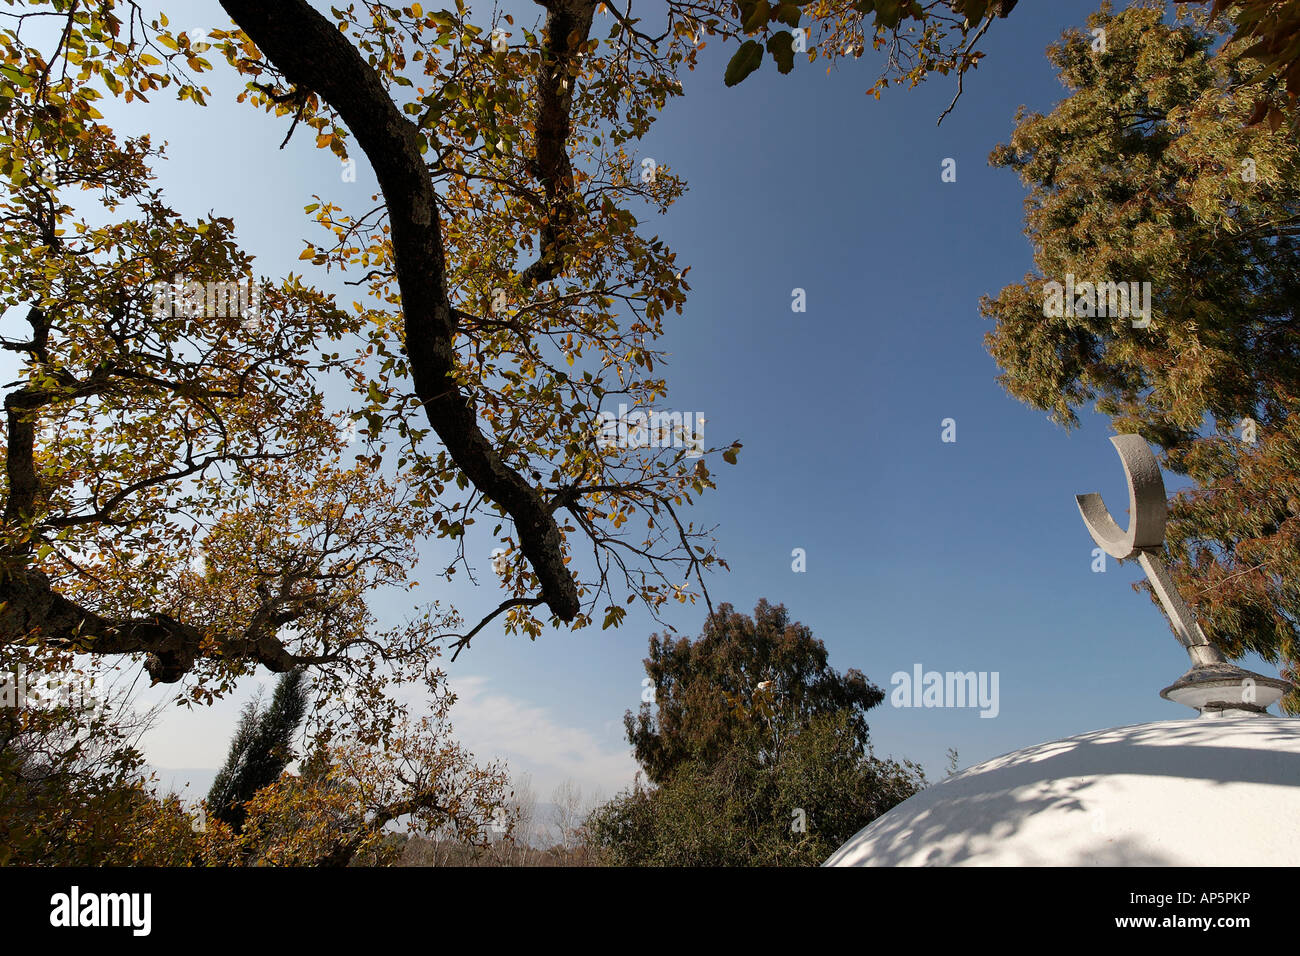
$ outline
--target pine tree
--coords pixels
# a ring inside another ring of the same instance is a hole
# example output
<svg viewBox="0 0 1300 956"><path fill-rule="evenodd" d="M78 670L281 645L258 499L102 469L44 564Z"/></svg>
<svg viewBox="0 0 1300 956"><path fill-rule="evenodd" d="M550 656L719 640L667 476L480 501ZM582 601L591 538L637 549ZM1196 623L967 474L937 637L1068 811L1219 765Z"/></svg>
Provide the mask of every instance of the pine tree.
<svg viewBox="0 0 1300 956"><path fill-rule="evenodd" d="M294 757L292 739L306 711L308 688L303 669L295 668L281 675L269 706L263 711L255 700L245 706L225 764L215 779L208 795L209 811L237 831L242 829L246 814L244 805L261 789L277 780Z"/></svg>

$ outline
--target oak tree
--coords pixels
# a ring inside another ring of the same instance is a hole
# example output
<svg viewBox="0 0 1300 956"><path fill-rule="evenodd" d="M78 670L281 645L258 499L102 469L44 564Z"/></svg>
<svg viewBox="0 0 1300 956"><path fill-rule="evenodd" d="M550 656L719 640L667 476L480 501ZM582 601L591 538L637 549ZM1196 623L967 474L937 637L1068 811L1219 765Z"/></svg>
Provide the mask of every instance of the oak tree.
<svg viewBox="0 0 1300 956"><path fill-rule="evenodd" d="M458 652L492 620L535 637L544 623L616 626L637 599L653 611L705 594L703 572L722 562L683 510L714 483L699 436L661 430L636 443L608 443L603 413L619 401L650 409L667 395L655 342L667 313L683 308L687 269L639 223L634 207L667 208L683 190L667 166L643 182L630 151L680 85L675 74L695 53L681 41L646 49L612 13L604 41L592 34L596 3L544 2L541 29L514 28L508 17L478 27L466 13L368 3L321 13L305 2L224 4L237 27L192 37L126 3L53 0L0 13L0 169L7 177L0 211L1 303L27 329L2 340L21 366L5 397L3 513L0 517L0 639L102 655L143 655L155 681L191 680L193 697L206 700L255 666L316 668L322 695L396 680L437 682L437 647L450 641ZM246 81L240 100L284 118L287 144L370 161L382 190L369 209L344 208L326 196L306 208L324 237L302 246L302 261L355 276L362 299L344 306L297 275L258 277L225 217L189 221L168 207L151 177L162 152L147 136L121 140L95 107L108 95L139 109L166 90L201 107L212 94L198 82L217 62ZM471 627L442 603L422 609L398 627L381 626L372 607L373 595L410 587L417 545L439 537L450 545L444 575L473 570L464 546L470 525L487 519L502 549L500 605ZM347 382L357 396L349 408L331 407L326 383ZM365 449L354 455L342 430L355 420ZM228 306L241 282L255 302Z"/></svg>

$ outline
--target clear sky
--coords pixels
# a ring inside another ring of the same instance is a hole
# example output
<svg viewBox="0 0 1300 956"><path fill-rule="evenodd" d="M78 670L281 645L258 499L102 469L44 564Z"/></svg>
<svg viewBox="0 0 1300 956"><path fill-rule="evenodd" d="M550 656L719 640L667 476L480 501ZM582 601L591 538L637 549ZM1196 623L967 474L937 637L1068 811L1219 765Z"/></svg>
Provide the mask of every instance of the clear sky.
<svg viewBox="0 0 1300 956"><path fill-rule="evenodd" d="M877 754L916 759L938 778L953 746L963 767L1016 748L1096 728L1192 715L1156 694L1189 666L1157 607L1131 589L1137 567L1091 571L1093 545L1074 506L1074 494L1099 490L1122 522L1126 501L1123 474L1105 420L1085 414L1083 428L1069 434L1003 393L984 345L977 299L1021 278L1033 265L1022 227L1023 189L1012 173L987 167L988 152L1009 137L1017 105L1045 111L1064 94L1042 52L1067 26L1083 26L1093 0L1023 3L984 38L988 54L951 117L935 126L955 87L940 76L914 91L889 90L880 102L864 95L880 65L870 54L833 72L802 62L785 78L768 65L734 90L721 83L726 53L714 43L642 146L642 153L686 178L690 191L661 220L642 219L693 267L685 315L668 318L668 407L704 413L708 445L744 442L738 467L718 463L719 490L704 497L692 516L718 528L720 551L732 567L709 581L713 600L749 612L760 597L783 605L827 644L836 669L858 668L888 692L893 672L924 670L998 672L999 713L990 720L974 709L876 708L869 717ZM489 627L448 671L461 699L452 713L460 739L482 757L503 757L545 797L564 778L609 795L631 782L634 766L622 737L621 716L639 705L647 636L659 627L634 609L619 630L548 631L534 643ZM286 123L233 104L234 78L219 68L207 110L166 100L104 112L121 131L149 130L170 144L160 178L171 204L191 216L211 212L232 217L263 275L299 271L298 253L317 228L301 210L315 192L356 212L376 188L363 157L357 183L341 183L337 160L300 134L280 151ZM149 760L158 767L213 768L223 759L238 707L260 681L252 679L239 697L207 710L169 714L145 742ZM471 620L501 600L488 573L478 589L426 575L422 598L450 600ZM165 7L176 28L220 28L228 22L214 0ZM684 634L699 633L703 608L670 611L668 621ZM794 288L806 290L807 312L791 312ZM806 549L806 572L791 571L794 548ZM956 182L940 180L944 159L956 159ZM956 442L940 441L945 418L956 420ZM307 272L322 288L339 288L335 277ZM446 560L431 543L429 571ZM397 619L403 606L379 607Z"/></svg>

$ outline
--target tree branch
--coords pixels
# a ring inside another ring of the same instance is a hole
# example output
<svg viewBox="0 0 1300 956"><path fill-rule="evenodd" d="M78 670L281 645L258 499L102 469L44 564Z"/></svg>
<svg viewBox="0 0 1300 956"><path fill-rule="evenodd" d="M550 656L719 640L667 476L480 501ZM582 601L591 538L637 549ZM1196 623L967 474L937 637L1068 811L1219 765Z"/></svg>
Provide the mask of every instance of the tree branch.
<svg viewBox="0 0 1300 956"><path fill-rule="evenodd" d="M337 27L303 0L221 0L223 7L290 83L316 92L341 116L370 160L389 209L395 262L402 303L405 339L415 391L423 403L428 420L456 464L478 489L502 507L515 522L522 551L538 576L544 601L560 620L572 620L580 610L577 584L563 562L563 538L540 493L504 463L479 428L474 407L468 395L449 383L455 369L454 335L457 325L448 294L444 250L433 182L420 151L421 131L400 113L379 77ZM550 190L572 175L566 155L560 160L569 131L570 86L565 61L586 38L595 0L554 0L548 3L547 41L539 87L538 168ZM549 88L548 68L565 80L564 89Z"/></svg>
<svg viewBox="0 0 1300 956"><path fill-rule="evenodd" d="M44 573L31 569L0 566L0 634L18 639L31 635L76 651L103 654L147 653L146 668L155 682L174 683L190 670L210 636L203 630L157 613L141 619L111 621L54 591ZM218 655L255 660L274 672L283 672L314 659L299 658L288 651L275 636L275 628L256 627L242 634L224 635L216 640Z"/></svg>

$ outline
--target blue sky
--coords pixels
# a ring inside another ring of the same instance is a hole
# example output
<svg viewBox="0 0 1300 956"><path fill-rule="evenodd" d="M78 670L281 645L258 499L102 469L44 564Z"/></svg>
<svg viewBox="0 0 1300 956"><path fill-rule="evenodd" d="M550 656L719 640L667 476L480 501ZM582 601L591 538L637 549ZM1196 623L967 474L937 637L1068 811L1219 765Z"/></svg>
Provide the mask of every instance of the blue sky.
<svg viewBox="0 0 1300 956"><path fill-rule="evenodd" d="M693 269L685 314L668 322L668 408L702 412L709 445L745 444L736 468L718 462L719 490L704 497L692 517L712 525L731 569L710 579L712 599L749 612L760 597L782 604L827 644L834 667L860 669L885 690L896 670L997 671L1001 712L988 720L973 709L876 708L869 716L877 753L915 759L942 777L947 747L958 748L961 767L1029 744L1098 728L1192 715L1156 694L1189 666L1157 608L1129 586L1140 572L1109 560L1106 574L1091 571L1093 545L1074 505L1074 494L1099 490L1121 520L1127 499L1106 421L1086 414L1083 427L1069 434L1000 390L976 303L1032 269L1030 245L1022 234L1023 188L1012 174L987 167L989 149L1009 138L1017 105L1045 111L1064 94L1042 52L1068 26L1083 26L1094 1L1022 4L987 34L985 64L967 78L965 95L940 128L934 123L955 90L943 77L913 91L889 90L880 102L864 95L880 64L870 54L833 72L801 62L787 78L767 66L734 90L721 84L726 52L713 43L640 150L685 178L690 190L663 218L643 218ZM639 705L647 636L660 627L633 609L619 630L548 631L534 643L489 627L448 671L461 699L452 715L462 740L482 757L504 757L544 794L566 777L609 794L629 783L634 768L621 733L621 714ZM170 202L185 213L230 215L265 275L301 269L297 254L316 228L301 211L314 192L356 211L375 189L363 158L357 183L340 183L338 161L300 134L279 151L286 124L232 103L235 84L219 69L207 111L157 97L151 106L116 108L107 118L123 130L148 130L167 140L170 159L159 171ZM155 767L215 767L223 756L242 696L205 711L170 713L145 742ZM501 600L492 585L447 584L426 572L422 598L450 600L471 620ZM219 5L204 1L165 7L177 29L225 26ZM666 619L683 634L699 633L703 608L672 610ZM940 181L945 157L957 160L957 182ZM957 442L940 441L943 419L956 419ZM793 548L806 549L807 572L791 571ZM794 288L806 290L807 312L790 310ZM323 288L338 288L333 277L307 272ZM446 559L430 544L430 571Z"/></svg>

